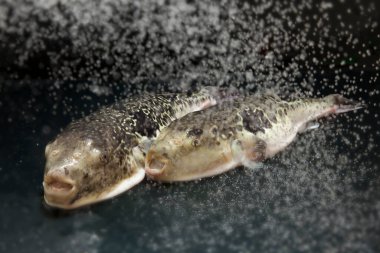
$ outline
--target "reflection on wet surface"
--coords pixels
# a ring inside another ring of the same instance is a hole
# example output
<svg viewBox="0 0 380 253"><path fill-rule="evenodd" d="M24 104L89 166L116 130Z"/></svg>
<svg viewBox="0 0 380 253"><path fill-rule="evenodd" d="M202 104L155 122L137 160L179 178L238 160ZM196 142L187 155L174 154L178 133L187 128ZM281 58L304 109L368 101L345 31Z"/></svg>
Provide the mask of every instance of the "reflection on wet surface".
<svg viewBox="0 0 380 253"><path fill-rule="evenodd" d="M304 1L296 5L289 1L279 3L260 1L239 2L187 1L121 1L117 4L109 0L65 2L46 1L27 2L17 0L0 3L0 59L0 93L0 252L200 252L380 252L378 242L380 213L379 124L379 83L378 79L379 51L378 2L365 1L357 3ZM245 91L272 90L282 96L307 95L320 96L338 92L353 99L364 100L369 107L363 111L320 122L320 128L303 134L281 154L265 162L262 168L256 170L238 169L216 177L194 182L171 184L161 184L145 181L128 192L112 200L72 212L52 210L43 205L42 184L44 161L44 147L68 122L115 100L147 90L155 92L189 89L206 84L242 87Z"/></svg>

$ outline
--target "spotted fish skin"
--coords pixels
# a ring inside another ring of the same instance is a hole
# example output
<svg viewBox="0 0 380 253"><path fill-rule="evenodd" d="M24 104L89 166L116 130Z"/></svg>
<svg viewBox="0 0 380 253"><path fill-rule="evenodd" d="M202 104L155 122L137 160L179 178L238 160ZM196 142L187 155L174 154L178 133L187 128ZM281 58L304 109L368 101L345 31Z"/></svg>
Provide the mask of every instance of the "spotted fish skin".
<svg viewBox="0 0 380 253"><path fill-rule="evenodd" d="M176 181L186 181L216 175L241 165L249 167L255 167L257 163L278 153L291 143L298 133L306 129L309 122L325 115L341 113L361 108L358 103L335 94L322 98L310 98L298 99L287 102L274 95L250 96L236 99L230 102L215 106L202 111L192 113L172 122L169 126L162 131L150 149L146 157L145 167L147 175L154 180L171 182Z"/></svg>
<svg viewBox="0 0 380 253"><path fill-rule="evenodd" d="M174 94L168 93L156 95L147 94L134 98L125 99L110 106L101 109L83 118L73 122L51 142L45 148L46 163L44 177L44 195L45 201L48 205L64 209L71 209L110 198L127 190L142 180L145 176L144 167L144 151L149 146L152 139L156 136L157 132L174 120L181 117L190 112L197 111L216 104L217 100L230 95L224 91L209 87L193 94L185 93Z"/></svg>

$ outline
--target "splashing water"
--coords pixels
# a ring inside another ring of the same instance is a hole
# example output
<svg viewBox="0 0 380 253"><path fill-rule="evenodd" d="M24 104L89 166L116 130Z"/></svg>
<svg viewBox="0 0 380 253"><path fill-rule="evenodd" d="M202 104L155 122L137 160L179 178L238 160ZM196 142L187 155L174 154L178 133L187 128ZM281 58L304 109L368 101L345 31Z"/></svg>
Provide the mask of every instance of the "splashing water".
<svg viewBox="0 0 380 253"><path fill-rule="evenodd" d="M378 243L380 207L379 130L379 75L380 55L379 4L375 1L321 1L308 0L297 3L290 1L239 0L231 1L150 1L104 0L50 1L2 0L0 4L0 154L0 218L0 251L14 252L79 250L89 252L116 252L132 250L138 252L186 251L229 252L294 252L311 251L380 252ZM46 143L69 122L116 100L142 92L181 91L204 85L232 86L240 88L242 92L261 92L269 89L285 98L300 96L321 96L334 92L366 102L368 108L363 112L341 116L333 120L324 120L320 129L302 134L285 152L266 162L260 170L243 169L198 182L162 185L147 181L115 200L71 214L51 213L41 207L41 181L44 163L43 150Z"/></svg>

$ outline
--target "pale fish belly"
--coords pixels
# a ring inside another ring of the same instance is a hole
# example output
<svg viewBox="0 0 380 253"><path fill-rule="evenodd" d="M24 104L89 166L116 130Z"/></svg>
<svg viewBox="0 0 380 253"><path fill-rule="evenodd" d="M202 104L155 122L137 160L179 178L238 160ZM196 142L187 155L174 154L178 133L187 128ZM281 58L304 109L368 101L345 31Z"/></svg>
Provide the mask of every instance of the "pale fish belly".
<svg viewBox="0 0 380 253"><path fill-rule="evenodd" d="M265 157L268 158L272 157L278 153L286 148L295 138L297 134L302 128L303 124L301 123L295 124L288 118L278 123L273 123L271 128L264 128L265 132L260 132L256 133L256 136L261 139L266 143L266 148Z"/></svg>

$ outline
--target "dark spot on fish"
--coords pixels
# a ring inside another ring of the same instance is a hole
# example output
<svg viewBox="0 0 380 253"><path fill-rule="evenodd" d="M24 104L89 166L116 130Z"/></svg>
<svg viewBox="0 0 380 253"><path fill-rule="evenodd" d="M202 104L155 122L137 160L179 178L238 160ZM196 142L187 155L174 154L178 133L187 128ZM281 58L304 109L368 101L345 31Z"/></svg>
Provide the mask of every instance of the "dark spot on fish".
<svg viewBox="0 0 380 253"><path fill-rule="evenodd" d="M212 136L213 134L215 138L216 137L218 133L218 129L217 126L213 126L211 130Z"/></svg>
<svg viewBox="0 0 380 253"><path fill-rule="evenodd" d="M134 111L133 117L136 121L136 125L140 127L144 135L149 136L149 137L154 135L156 131L159 127L157 122L156 122L146 115L143 110L139 110L135 112Z"/></svg>
<svg viewBox="0 0 380 253"><path fill-rule="evenodd" d="M194 128L190 130L187 132L187 137L189 137L193 136L198 137L202 135L203 131L202 129Z"/></svg>
<svg viewBox="0 0 380 253"><path fill-rule="evenodd" d="M67 167L64 167L64 172L66 176L69 175L69 171L68 171Z"/></svg>
<svg viewBox="0 0 380 253"><path fill-rule="evenodd" d="M258 132L265 132L264 128L270 128L273 126L261 110L247 111L243 110L245 111L240 112L243 119L243 127L249 131L254 134Z"/></svg>
<svg viewBox="0 0 380 253"><path fill-rule="evenodd" d="M199 146L199 142L200 143L198 139L194 139L196 140L193 140L192 145L195 147Z"/></svg>
<svg viewBox="0 0 380 253"><path fill-rule="evenodd" d="M108 156L104 154L105 155L102 155L100 159L103 163L107 163L108 161Z"/></svg>
<svg viewBox="0 0 380 253"><path fill-rule="evenodd" d="M186 130L186 127L181 125L180 124L177 128L178 131L182 132Z"/></svg>
<svg viewBox="0 0 380 253"><path fill-rule="evenodd" d="M191 97L192 93L191 90L187 90L189 91L186 91L186 95L187 97Z"/></svg>
<svg viewBox="0 0 380 253"><path fill-rule="evenodd" d="M271 118L271 120L275 125L277 122L277 118L275 114L273 114Z"/></svg>
<svg viewBox="0 0 380 253"><path fill-rule="evenodd" d="M257 147L257 148L261 149L265 149L267 145L265 141L260 139L261 140L258 140L256 145Z"/></svg>

